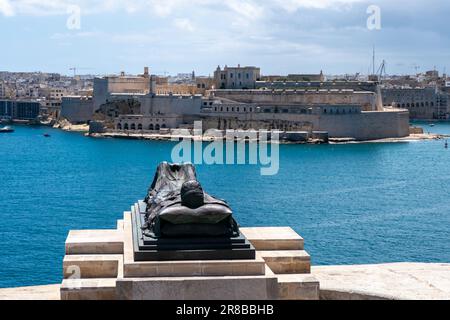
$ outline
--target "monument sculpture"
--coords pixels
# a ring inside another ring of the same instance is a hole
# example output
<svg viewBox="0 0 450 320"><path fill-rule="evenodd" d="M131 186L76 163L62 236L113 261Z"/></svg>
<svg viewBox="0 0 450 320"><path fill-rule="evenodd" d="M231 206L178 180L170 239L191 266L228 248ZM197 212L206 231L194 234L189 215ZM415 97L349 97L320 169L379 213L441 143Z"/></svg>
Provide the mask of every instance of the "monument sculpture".
<svg viewBox="0 0 450 320"><path fill-rule="evenodd" d="M239 227L233 216L233 212L227 203L206 193L197 179L195 168L192 164L170 164L164 161L158 167L152 184L144 201L140 201L134 208L132 214L134 225L133 231L135 240L135 259L143 261L162 260L209 260L232 259L255 259L255 250L247 240L239 231Z"/></svg>

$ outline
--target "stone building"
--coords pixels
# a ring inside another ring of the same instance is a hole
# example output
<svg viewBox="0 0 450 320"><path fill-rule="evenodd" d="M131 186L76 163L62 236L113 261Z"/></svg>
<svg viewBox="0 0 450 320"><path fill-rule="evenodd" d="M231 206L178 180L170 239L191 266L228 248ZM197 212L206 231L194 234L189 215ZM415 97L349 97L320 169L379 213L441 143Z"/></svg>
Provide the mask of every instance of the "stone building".
<svg viewBox="0 0 450 320"><path fill-rule="evenodd" d="M256 81L260 80L261 75L260 68L254 67L253 66L247 67L241 67L239 64L238 67L231 67L225 66L223 70L222 70L219 65L214 73L215 89L255 89Z"/></svg>
<svg viewBox="0 0 450 320"><path fill-rule="evenodd" d="M286 76L273 75L269 76L261 76L261 81L266 82L323 82L325 81L325 77L322 71L321 70L319 74L289 74Z"/></svg>
<svg viewBox="0 0 450 320"><path fill-rule="evenodd" d="M0 118L7 118L17 120L35 120L39 117L40 111L40 106L39 102L31 101L9 100L0 100Z"/></svg>
<svg viewBox="0 0 450 320"><path fill-rule="evenodd" d="M357 140L368 140L398 137L404 137L409 135L409 114L407 110L378 108L377 104L378 98L376 92L330 91L326 90L318 91L307 91L303 92L282 90L276 91L246 90L213 90L209 100L204 99L202 111L203 128L223 130L230 129L261 129L291 131L327 131L330 137L345 138L353 138Z"/></svg>
<svg viewBox="0 0 450 320"><path fill-rule="evenodd" d="M324 89L316 90L318 89L308 90L303 89L299 90L213 90L212 94L216 97L238 102L253 104L282 105L314 105L318 104L323 105L337 105L341 104L350 105L357 105L361 107L363 111L372 111L381 110L381 107L378 103L378 97L376 92L367 91L341 90L334 89L330 90Z"/></svg>
<svg viewBox="0 0 450 320"><path fill-rule="evenodd" d="M385 105L392 105L393 107L407 109L409 110L411 119L430 120L436 119L441 120L448 119L448 94L440 91L435 88L391 88L382 90L383 101Z"/></svg>
<svg viewBox="0 0 450 320"><path fill-rule="evenodd" d="M135 95L115 94L110 97L111 100L106 111L107 115L110 116L114 123L115 130L158 130L168 128L178 128L184 126L190 125L200 117L203 99L201 95L157 95L153 94L141 95ZM123 107L125 103L129 108Z"/></svg>
<svg viewBox="0 0 450 320"><path fill-rule="evenodd" d="M98 110L102 104L105 104L113 93L140 94L148 94L151 90L151 79L148 72L148 68L144 68L144 75L134 76L129 76L122 72L120 76L109 76L101 78L95 78L93 88L94 86L94 110ZM155 80L155 86L156 84L156 77Z"/></svg>
<svg viewBox="0 0 450 320"><path fill-rule="evenodd" d="M5 98L6 96L6 84L2 81L0 81L0 98Z"/></svg>
<svg viewBox="0 0 450 320"><path fill-rule="evenodd" d="M83 123L87 123L93 119L93 101L92 97L73 96L62 97L61 112L60 116L68 120L73 124Z"/></svg>

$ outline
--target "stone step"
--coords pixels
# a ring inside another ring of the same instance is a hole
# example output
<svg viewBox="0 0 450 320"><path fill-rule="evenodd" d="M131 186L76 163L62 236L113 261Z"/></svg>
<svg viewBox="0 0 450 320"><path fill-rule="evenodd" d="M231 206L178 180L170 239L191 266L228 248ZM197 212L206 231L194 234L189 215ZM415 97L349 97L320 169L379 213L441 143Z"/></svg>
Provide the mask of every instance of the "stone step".
<svg viewBox="0 0 450 320"><path fill-rule="evenodd" d="M174 277L209 276L256 276L265 274L265 262L261 257L254 260L234 260L212 261L163 261L143 262L125 261L124 266L124 277L128 278L145 277Z"/></svg>
<svg viewBox="0 0 450 320"><path fill-rule="evenodd" d="M309 274L279 274L281 275L276 275L278 284L278 300L320 300L320 284L318 280L313 275ZM266 265L266 276L274 276L274 274L270 268Z"/></svg>
<svg viewBox="0 0 450 320"><path fill-rule="evenodd" d="M64 279L61 286L60 292L61 296L61 300L116 300L116 283L117 279Z"/></svg>
<svg viewBox="0 0 450 320"><path fill-rule="evenodd" d="M117 298L120 300L173 300L177 301L184 300L272 300L277 298L278 294L277 276L227 277L182 277L168 278L164 277L148 278L126 278L117 280Z"/></svg>
<svg viewBox="0 0 450 320"><path fill-rule="evenodd" d="M124 222L122 218L121 220L117 220L117 230L123 230L123 226Z"/></svg>
<svg viewBox="0 0 450 320"><path fill-rule="evenodd" d="M276 227L262 228L256 227L254 228L240 228L240 230L244 235L252 244L256 250L260 251L267 250L304 250L304 239L299 235L291 228L287 227Z"/></svg>
<svg viewBox="0 0 450 320"><path fill-rule="evenodd" d="M127 212L124 215L124 268L123 272L125 278L162 277L180 277L184 276L188 277L195 276L256 276L265 274L265 262L260 256L253 260L236 260L198 261L153 261L143 262L134 260L131 218L131 213Z"/></svg>
<svg viewBox="0 0 450 320"><path fill-rule="evenodd" d="M86 254L123 254L123 230L71 230L66 240L65 247L67 255Z"/></svg>
<svg viewBox="0 0 450 320"><path fill-rule="evenodd" d="M311 267L311 260L310 256L306 251L302 250L280 250L278 251L257 251L256 255L262 258L271 270L276 274L299 274L310 273Z"/></svg>
<svg viewBox="0 0 450 320"><path fill-rule="evenodd" d="M63 275L65 279L76 277L84 279L89 278L117 278L119 275L119 269L122 263L122 255L65 255L63 262Z"/></svg>
<svg viewBox="0 0 450 320"><path fill-rule="evenodd" d="M278 300L319 300L320 294L320 288L319 281L315 277L310 274L283 274L279 275L276 275L278 279Z"/></svg>

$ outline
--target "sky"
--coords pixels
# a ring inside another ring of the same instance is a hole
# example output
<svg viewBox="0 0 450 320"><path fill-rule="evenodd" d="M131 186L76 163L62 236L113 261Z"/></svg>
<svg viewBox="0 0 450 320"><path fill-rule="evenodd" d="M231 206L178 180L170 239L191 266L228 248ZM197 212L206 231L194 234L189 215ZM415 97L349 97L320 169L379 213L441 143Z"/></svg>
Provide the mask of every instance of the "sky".
<svg viewBox="0 0 450 320"><path fill-rule="evenodd" d="M447 22L450 15L450 1L445 0L261 0L29 0L0 0L0 71L39 71L72 74L71 67L78 67L77 73L103 75L124 71L131 74L142 73L144 66L148 66L153 74L175 74L195 71L197 75L211 75L218 66L248 65L260 67L263 75L282 75L292 73L319 73L321 69L326 74L367 74L372 68L372 49L376 47L376 66L385 60L387 74L411 74L436 68L439 72L450 71L450 29ZM379 8L379 19L372 20L374 11L368 10L371 5ZM368 18L370 22L379 22L379 28L368 28Z"/></svg>

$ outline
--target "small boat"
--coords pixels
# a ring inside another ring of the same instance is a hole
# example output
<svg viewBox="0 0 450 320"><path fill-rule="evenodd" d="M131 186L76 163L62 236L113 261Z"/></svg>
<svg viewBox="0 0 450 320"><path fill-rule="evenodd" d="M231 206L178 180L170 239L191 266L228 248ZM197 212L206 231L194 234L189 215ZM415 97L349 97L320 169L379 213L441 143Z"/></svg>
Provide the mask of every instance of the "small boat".
<svg viewBox="0 0 450 320"><path fill-rule="evenodd" d="M47 137L51 137L50 134L46 133L42 136Z"/></svg>
<svg viewBox="0 0 450 320"><path fill-rule="evenodd" d="M12 127L6 126L2 128L0 128L0 133L10 133L14 132L14 129Z"/></svg>
<svg viewBox="0 0 450 320"><path fill-rule="evenodd" d="M431 127L434 127L436 125L432 123L428 125Z"/></svg>

